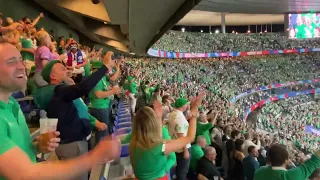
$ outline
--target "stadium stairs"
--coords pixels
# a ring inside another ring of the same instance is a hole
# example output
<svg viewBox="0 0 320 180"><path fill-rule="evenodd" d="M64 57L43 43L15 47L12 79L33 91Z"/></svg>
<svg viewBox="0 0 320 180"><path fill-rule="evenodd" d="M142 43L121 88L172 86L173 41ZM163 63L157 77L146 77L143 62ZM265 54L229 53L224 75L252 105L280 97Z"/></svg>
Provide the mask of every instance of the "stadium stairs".
<svg viewBox="0 0 320 180"><path fill-rule="evenodd" d="M133 173L132 166L130 162L129 153L129 149L128 144L124 144L123 146L122 144L120 159L111 163L107 166L106 167L104 175L99 179L102 180L114 180L133 179ZM125 136L129 133L131 132L131 119L132 119L131 115L129 102L125 101L126 100L121 100L118 106L118 111L114 124L114 129L115 134L121 138ZM90 177L90 180L97 180L95 179L91 179Z"/></svg>

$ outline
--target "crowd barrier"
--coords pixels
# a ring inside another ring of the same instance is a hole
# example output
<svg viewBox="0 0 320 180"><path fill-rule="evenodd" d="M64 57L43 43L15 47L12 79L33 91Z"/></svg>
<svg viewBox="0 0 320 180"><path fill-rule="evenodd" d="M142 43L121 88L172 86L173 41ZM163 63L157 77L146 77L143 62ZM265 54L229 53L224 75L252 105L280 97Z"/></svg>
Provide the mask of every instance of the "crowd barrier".
<svg viewBox="0 0 320 180"><path fill-rule="evenodd" d="M240 52L220 52L200 53L196 53L176 52L171 52L159 50L157 50L150 48L147 53L151 56L165 58L196 58L225 57L247 56L256 55L261 55L282 54L300 53L313 52L320 52L320 48L298 48L294 49L278 50L270 50L260 51Z"/></svg>
<svg viewBox="0 0 320 180"><path fill-rule="evenodd" d="M239 99L254 93L261 91L272 89L286 87L294 85L303 84L307 84L316 83L320 82L320 79L314 79L310 80L304 80L292 82L278 83L277 83L270 85L260 87L251 89L248 89L247 92L244 92L234 97L230 100L232 104L236 103L237 99L238 101Z"/></svg>
<svg viewBox="0 0 320 180"><path fill-rule="evenodd" d="M320 93L320 88L316 88L318 89L313 89L304 91L294 92L287 93L275 96L272 97L267 99L262 100L255 104L250 107L246 112L245 116L243 120L246 121L246 120L250 113L254 111L256 109L263 106L264 105L271 102L277 101L281 99L286 99L290 97L293 97L301 95L313 94Z"/></svg>

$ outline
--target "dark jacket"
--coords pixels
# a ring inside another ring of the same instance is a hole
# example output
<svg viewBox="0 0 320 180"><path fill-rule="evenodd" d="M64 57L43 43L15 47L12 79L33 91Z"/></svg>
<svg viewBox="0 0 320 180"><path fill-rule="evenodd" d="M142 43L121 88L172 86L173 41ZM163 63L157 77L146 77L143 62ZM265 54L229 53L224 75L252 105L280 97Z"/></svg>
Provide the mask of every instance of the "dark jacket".
<svg viewBox="0 0 320 180"><path fill-rule="evenodd" d="M255 172L260 166L259 162L252 156L248 155L250 156L245 157L243 160L243 173L245 178L246 176L246 180L253 180L254 178L254 174Z"/></svg>
<svg viewBox="0 0 320 180"><path fill-rule="evenodd" d="M57 85L49 85L41 88L37 90L34 94L34 100L36 104L39 108L44 109L47 113L47 118L58 118L58 122L57 129L60 133L61 143L62 144L70 143L76 141L86 140L86 137L90 134L92 129L90 125L94 125L95 118L94 118L88 113L88 109L84 102L82 101L81 97L89 93L108 71L108 69L104 66L94 73L85 80L78 84L74 85L67 85L63 84ZM93 122L90 124L90 120Z"/></svg>

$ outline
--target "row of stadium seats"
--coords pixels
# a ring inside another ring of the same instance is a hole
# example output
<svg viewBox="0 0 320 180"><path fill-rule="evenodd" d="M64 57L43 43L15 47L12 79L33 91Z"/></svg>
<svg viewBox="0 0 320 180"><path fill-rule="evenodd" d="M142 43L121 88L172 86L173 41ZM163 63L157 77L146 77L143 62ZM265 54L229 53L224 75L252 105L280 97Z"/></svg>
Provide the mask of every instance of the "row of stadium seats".
<svg viewBox="0 0 320 180"><path fill-rule="evenodd" d="M33 102L33 97L31 96L27 96L21 91L19 91L12 94L12 97L16 99L20 105L21 109L25 116L28 124L33 124L31 125L38 124L39 124L40 109L37 108Z"/></svg>
<svg viewBox="0 0 320 180"><path fill-rule="evenodd" d="M116 134L121 137L125 136L131 132L131 118L130 107L125 101L121 101L119 104L119 110L115 121L114 132L117 132L114 134ZM128 144L124 144L126 145L122 145L121 154L121 158L130 156L129 155L128 146Z"/></svg>
<svg viewBox="0 0 320 180"><path fill-rule="evenodd" d="M112 163L108 171L108 176L105 176L106 179L112 180L121 179L125 179L129 176L132 175L132 169L129 157L129 145L127 144L123 144L121 150L120 161ZM118 106L118 111L117 116L114 123L114 129L113 129L115 133L120 139L123 137L127 136L131 131L132 123L131 119L130 106L127 101L120 101L119 105Z"/></svg>

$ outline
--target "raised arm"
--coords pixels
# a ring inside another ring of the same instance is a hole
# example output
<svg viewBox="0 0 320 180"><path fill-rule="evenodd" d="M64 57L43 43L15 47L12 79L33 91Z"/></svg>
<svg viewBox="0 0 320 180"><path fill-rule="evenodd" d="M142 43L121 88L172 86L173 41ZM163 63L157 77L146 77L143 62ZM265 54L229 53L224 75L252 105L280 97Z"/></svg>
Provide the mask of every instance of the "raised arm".
<svg viewBox="0 0 320 180"><path fill-rule="evenodd" d="M32 25L35 26L40 20L40 19L44 17L44 14L43 13L39 13L41 14L33 20Z"/></svg>
<svg viewBox="0 0 320 180"><path fill-rule="evenodd" d="M114 52L108 52L105 57L103 63L104 61L104 66L102 67L98 70L90 75L87 79L78 84L69 86L63 85L57 86L55 89L55 94L60 97L66 101L71 101L75 99L79 98L89 93L104 76L108 70L107 66L108 67L111 68L111 57L113 53Z"/></svg>
<svg viewBox="0 0 320 180"><path fill-rule="evenodd" d="M200 93L200 95L198 96L192 101L191 106L191 112L192 116L189 122L189 126L187 136L172 140L168 141L165 145L165 154L169 154L172 152L178 151L180 149L184 148L187 144L192 142L194 140L196 132L196 115L198 112L198 108L201 104L202 100L204 96L204 93Z"/></svg>
<svg viewBox="0 0 320 180"><path fill-rule="evenodd" d="M0 32L3 33L4 33L15 30L15 28L16 30L18 26L21 26L22 28L22 25L18 23L14 23L10 25L5 27L0 27Z"/></svg>
<svg viewBox="0 0 320 180"><path fill-rule="evenodd" d="M107 71L107 67L105 65L98 70L92 74L85 80L84 80L78 84L72 85L60 85L55 88L55 94L66 101L71 101L81 97L89 93L95 86L104 76Z"/></svg>
<svg viewBox="0 0 320 180"><path fill-rule="evenodd" d="M287 174L288 178L286 179L296 179L296 177L304 177L304 179L306 179L313 173L316 168L320 167L320 150L319 150L313 155L312 155L311 159L310 159L306 161L301 165L299 167L288 170Z"/></svg>
<svg viewBox="0 0 320 180"><path fill-rule="evenodd" d="M116 67L116 71L113 76L110 77L111 82L112 81L116 81L121 74L120 63L121 65L121 59L120 62L117 63Z"/></svg>
<svg viewBox="0 0 320 180"><path fill-rule="evenodd" d="M93 166L97 165L105 160L111 160L119 155L120 147L119 142L115 141L110 141L104 140L92 151L86 154L76 158L64 161L53 161L42 163L32 163L29 158L21 149L16 146L11 142L9 138L5 140L2 136L1 143L5 143L10 145L10 148L4 151L0 146L0 175L6 179L29 180L48 180L46 179L54 180L69 179L73 179L80 175L84 172L89 171Z"/></svg>

